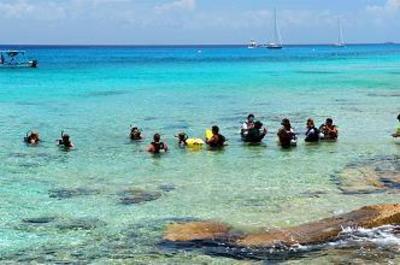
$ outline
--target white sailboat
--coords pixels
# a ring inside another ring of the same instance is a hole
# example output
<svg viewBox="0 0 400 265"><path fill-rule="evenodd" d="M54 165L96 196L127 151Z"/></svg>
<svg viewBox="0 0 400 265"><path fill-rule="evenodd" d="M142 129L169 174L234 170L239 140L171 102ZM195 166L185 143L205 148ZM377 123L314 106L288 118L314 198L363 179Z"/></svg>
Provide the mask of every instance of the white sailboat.
<svg viewBox="0 0 400 265"><path fill-rule="evenodd" d="M342 25L341 20L342 19L338 18L338 38L337 43L334 44L334 46L339 47L345 47L346 45L344 41Z"/></svg>
<svg viewBox="0 0 400 265"><path fill-rule="evenodd" d="M271 42L267 44L267 48L272 49L281 49L283 48L281 35L280 32L278 23L277 12L275 8L274 10L274 37L272 41Z"/></svg>

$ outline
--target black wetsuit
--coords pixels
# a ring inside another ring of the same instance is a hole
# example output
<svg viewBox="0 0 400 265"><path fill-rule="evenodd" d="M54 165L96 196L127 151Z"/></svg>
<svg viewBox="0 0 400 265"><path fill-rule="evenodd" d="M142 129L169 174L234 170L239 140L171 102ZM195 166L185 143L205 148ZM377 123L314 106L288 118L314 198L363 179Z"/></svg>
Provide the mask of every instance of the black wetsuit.
<svg viewBox="0 0 400 265"><path fill-rule="evenodd" d="M162 142L152 142L151 145L152 145L154 149L153 153L157 154L160 153L161 150L165 150L165 144Z"/></svg>
<svg viewBox="0 0 400 265"><path fill-rule="evenodd" d="M318 142L320 139L319 135L320 133L319 129L315 128L317 127L312 127L307 130L306 135L305 141L308 142Z"/></svg>
<svg viewBox="0 0 400 265"><path fill-rule="evenodd" d="M223 147L226 140L224 136L220 134L216 135L218 136L218 140L215 142L213 141L208 143L211 148L219 148Z"/></svg>
<svg viewBox="0 0 400 265"><path fill-rule="evenodd" d="M72 148L73 146L71 142L69 141L59 140L59 146L62 146L66 148Z"/></svg>
<svg viewBox="0 0 400 265"><path fill-rule="evenodd" d="M262 141L266 134L261 130L260 129L252 128L253 129L249 129L247 134L246 135L242 135L242 138L244 142L254 143L258 143Z"/></svg>

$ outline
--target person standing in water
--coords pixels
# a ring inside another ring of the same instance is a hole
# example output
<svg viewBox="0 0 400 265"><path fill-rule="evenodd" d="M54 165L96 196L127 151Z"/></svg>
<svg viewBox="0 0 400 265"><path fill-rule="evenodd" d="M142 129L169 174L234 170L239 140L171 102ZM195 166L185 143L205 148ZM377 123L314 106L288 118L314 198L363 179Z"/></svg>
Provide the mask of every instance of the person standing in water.
<svg viewBox="0 0 400 265"><path fill-rule="evenodd" d="M39 132L37 132L31 131L27 133L25 139L24 137L24 142L30 145L34 145L39 144L40 140L41 141L40 137Z"/></svg>
<svg viewBox="0 0 400 265"><path fill-rule="evenodd" d="M282 120L281 124L283 127L279 129L278 133L277 133L281 147L286 149L296 145L297 138L293 128L292 127L289 119L286 118Z"/></svg>
<svg viewBox="0 0 400 265"><path fill-rule="evenodd" d="M212 132L212 136L210 139L206 139L206 143L212 148L223 148L225 144L226 140L226 138L222 135L219 132L219 127L217 126L213 126L211 130Z"/></svg>
<svg viewBox="0 0 400 265"><path fill-rule="evenodd" d="M68 149L74 148L74 144L71 142L70 137L69 135L64 133L64 131L61 132L61 137L58 141L58 145Z"/></svg>
<svg viewBox="0 0 400 265"><path fill-rule="evenodd" d="M310 118L307 120L306 127L307 125L307 130L305 134L306 135L305 142L315 142L313 143L319 142L320 138L320 131L315 126L314 120Z"/></svg>
<svg viewBox="0 0 400 265"><path fill-rule="evenodd" d="M166 152L168 151L168 147L167 144L161 141L161 137L160 134L156 133L153 137L153 143L152 141L147 150L147 151L154 154L158 154L162 152Z"/></svg>
<svg viewBox="0 0 400 265"><path fill-rule="evenodd" d="M249 114L246 121L242 124L241 131L241 135L247 135L247 134L249 130L254 128L255 124L255 118L254 114Z"/></svg>
<svg viewBox="0 0 400 265"><path fill-rule="evenodd" d="M142 133L141 129L140 129L137 127L132 127L131 129L130 136L129 136L132 141L139 141L143 139Z"/></svg>
<svg viewBox="0 0 400 265"><path fill-rule="evenodd" d="M397 126L394 134L391 135L395 138L400 138L400 113L397 117L398 121L398 125Z"/></svg>
<svg viewBox="0 0 400 265"><path fill-rule="evenodd" d="M321 139L324 140L330 140L334 141L337 140L338 136L338 130L336 126L336 125L333 124L333 120L331 118L327 118L325 124L320 125L320 131L322 135Z"/></svg>
<svg viewBox="0 0 400 265"><path fill-rule="evenodd" d="M263 123L259 121L257 121L254 123L254 127L248 130L248 133L245 135L246 136L242 135L242 139L244 142L251 143L261 143L263 139L267 134L267 128L263 127Z"/></svg>
<svg viewBox="0 0 400 265"><path fill-rule="evenodd" d="M178 146L182 148L187 146L187 140L189 139L188 135L184 132L181 132L179 133L175 136L178 140Z"/></svg>

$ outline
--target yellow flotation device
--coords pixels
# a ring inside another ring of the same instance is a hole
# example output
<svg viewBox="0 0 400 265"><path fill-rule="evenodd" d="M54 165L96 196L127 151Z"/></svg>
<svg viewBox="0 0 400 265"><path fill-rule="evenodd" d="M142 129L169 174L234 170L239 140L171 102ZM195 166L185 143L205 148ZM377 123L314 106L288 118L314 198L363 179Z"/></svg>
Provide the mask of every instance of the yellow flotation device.
<svg viewBox="0 0 400 265"><path fill-rule="evenodd" d="M213 135L212 131L209 129L207 129L205 133L205 136L207 141L211 139Z"/></svg>
<svg viewBox="0 0 400 265"><path fill-rule="evenodd" d="M187 147L191 148L200 147L204 145L205 143L202 139L196 138L198 139L194 138L190 138L192 139L187 139L186 142Z"/></svg>

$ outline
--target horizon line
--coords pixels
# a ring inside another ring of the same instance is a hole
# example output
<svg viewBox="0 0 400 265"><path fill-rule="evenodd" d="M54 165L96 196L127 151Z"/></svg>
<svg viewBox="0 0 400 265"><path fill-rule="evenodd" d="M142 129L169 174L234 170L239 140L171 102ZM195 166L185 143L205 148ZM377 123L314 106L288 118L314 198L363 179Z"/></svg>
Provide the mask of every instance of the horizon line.
<svg viewBox="0 0 400 265"><path fill-rule="evenodd" d="M213 47L220 46L226 46L247 47L249 44L237 44L233 43L219 44L205 43L207 44L103 44L99 43L95 44L49 44L51 43L43 44L27 44L16 43L12 44L0 44L0 47L11 46L29 46L33 47L44 46L51 46L55 47L59 46L68 47L198 47L215 46ZM371 42L349 43L344 44L348 46L363 45L375 45L390 44L395 45L400 43L396 42L386 41L388 42ZM297 44L284 44L283 47L298 46L332 46L336 43L299 43Z"/></svg>

